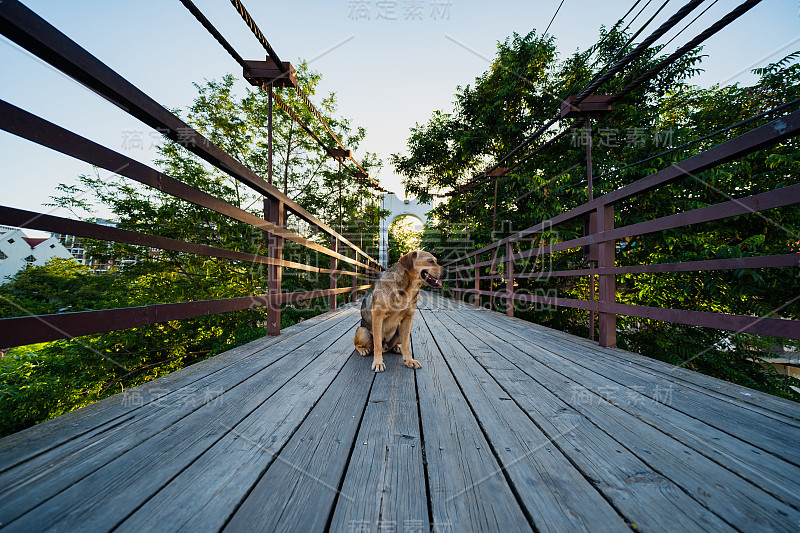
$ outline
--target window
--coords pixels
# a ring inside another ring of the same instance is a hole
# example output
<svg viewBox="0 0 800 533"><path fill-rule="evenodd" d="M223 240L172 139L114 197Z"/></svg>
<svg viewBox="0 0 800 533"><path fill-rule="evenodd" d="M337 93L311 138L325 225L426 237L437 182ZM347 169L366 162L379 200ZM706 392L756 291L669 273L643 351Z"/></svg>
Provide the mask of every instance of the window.
<svg viewBox="0 0 800 533"><path fill-rule="evenodd" d="M10 244L12 244L16 241L12 238L8 240L9 245Z"/></svg>
<svg viewBox="0 0 800 533"><path fill-rule="evenodd" d="M50 247L52 249L56 248L55 247L55 244L51 244Z"/></svg>
<svg viewBox="0 0 800 533"><path fill-rule="evenodd" d="M30 263L36 262L37 259L32 255L29 255L29 256L25 258L25 262L26 260L29 264Z"/></svg>
<svg viewBox="0 0 800 533"><path fill-rule="evenodd" d="M8 259L7 258L8 256L4 253L1 250L0 253L0 260Z"/></svg>

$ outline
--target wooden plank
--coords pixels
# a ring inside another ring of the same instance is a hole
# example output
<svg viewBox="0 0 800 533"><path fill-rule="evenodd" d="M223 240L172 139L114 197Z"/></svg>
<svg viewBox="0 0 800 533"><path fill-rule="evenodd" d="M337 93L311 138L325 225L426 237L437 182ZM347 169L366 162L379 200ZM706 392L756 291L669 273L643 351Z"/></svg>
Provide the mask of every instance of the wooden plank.
<svg viewBox="0 0 800 533"><path fill-rule="evenodd" d="M460 310L475 310L479 309L472 305L468 304L443 296L440 292L426 291L420 291L420 299L418 304L418 308L423 309L437 309Z"/></svg>
<svg viewBox="0 0 800 533"><path fill-rule="evenodd" d="M462 327L452 321L451 325L461 333L466 342L481 342L495 350L498 355L515 366L514 371L489 369L508 389L515 399L528 406L536 420L555 420L564 409L571 409L594 426L594 431L606 433L608 441L606 455L612 450L628 450L652 470L635 474L637 479L648 480L662 478L682 488L687 495L739 530L782 531L800 521L800 511L792 507L800 503L796 492L792 504L783 503L729 470L726 465L719 464L671 438L633 414L622 409L603 395L619 396L619 391L593 377L591 372L576 373L573 367L548 361L526 341L509 345L496 336L500 330L490 324L478 331L471 322ZM521 371L534 380L534 387L519 387L518 377ZM651 401L650 409L659 409L668 415L673 410L668 406ZM567 446L568 450L581 448L572 458L578 463L587 447ZM663 505L656 501L650 512L654 516ZM691 512L692 505L681 505L681 511ZM658 521L670 530L675 528L667 522ZM637 525L641 517L627 517ZM758 463L751 459L749 466L758 468ZM554 424L553 432L559 428L559 424Z"/></svg>
<svg viewBox="0 0 800 533"><path fill-rule="evenodd" d="M479 426L468 406L423 320L418 315L413 322L412 343L415 355L422 363L422 368L416 372L423 439L427 469L432 526L437 531L530 531L531 527L506 480Z"/></svg>
<svg viewBox="0 0 800 533"><path fill-rule="evenodd" d="M240 434L257 442L260 438L251 435L251 427L247 423L247 416L265 409L273 411L277 425L286 433L292 433L292 424L285 419L290 415L297 418L295 428L325 389L351 352L343 350L345 342L353 343L347 336L354 329L344 324L334 329L340 340L324 336L312 340L271 366L225 392L218 402L205 404L164 431L160 432L78 481L7 526L10 531L40 530L56 527L63 529L108 529L144 504L176 476L183 473L220 440L228 445L228 453L250 451L255 454L266 454L238 438ZM216 465L225 470L226 478L192 484L190 502L201 501L204 495L219 504L239 488L246 491L245 477L228 463L219 460ZM54 483L60 483L59 478L72 466L68 463L26 490L31 493ZM188 516L174 511L182 506L172 506L170 512L158 513L160 527L169 528L167 518L178 521ZM240 483L231 488L222 482L230 480L230 476L238 477ZM339 350L330 349L335 340L341 345ZM235 441L232 451L229 443ZM319 357L324 350L327 356Z"/></svg>
<svg viewBox="0 0 800 533"><path fill-rule="evenodd" d="M564 359L561 355L567 345L562 342L545 346L545 341L528 341L532 343L531 352L537 359L551 361L552 368L558 371L566 370L571 378L577 379L583 384L596 382L596 392L604 392L608 400L675 439L736 472L756 485L793 506L800 491L800 475L796 466L786 462L781 457L766 453L750 443L712 427L698 419L673 409L665 410L660 407L666 399L662 393L657 401L643 394L640 387L633 389L597 374L590 363L585 367ZM656 376L651 383L650 389L655 391L655 386L667 391L669 381L665 378ZM522 337L509 338L509 330L501 329L503 337L518 347L523 347ZM739 402L732 402L729 407L734 412L745 407ZM598 356L588 352L586 360L597 360ZM473 325L478 324L478 316L469 321ZM625 360L624 366L629 368L634 362ZM757 467L750 466L756 457L758 461ZM502 324L504 317L499 317L497 324Z"/></svg>
<svg viewBox="0 0 800 533"><path fill-rule="evenodd" d="M629 388L617 382L599 375L590 368L581 367L534 342L515 338L509 339L506 331L501 328L493 332L534 358L547 364L556 371L568 373L569 377L586 386L593 382L594 392L602 394L606 400L684 444L736 472L741 476L786 502L792 505L800 491L800 474L795 466L740 439L711 427L697 419L673 409L664 409L662 403L642 394L641 390ZM650 388L664 387L664 381L653 381ZM758 463L757 467L750 466L757 457ZM732 404L730 409L737 409L736 404ZM477 323L473 318L470 324Z"/></svg>
<svg viewBox="0 0 800 533"><path fill-rule="evenodd" d="M785 422L800 426L800 403L742 386L665 362L621 349L613 348L603 352L604 357L616 358L626 363L632 363L652 370L655 375L674 381L679 380L707 393L718 393L722 397L756 407L757 412L768 415L778 415L777 418ZM594 350L598 349L597 345L586 339L556 330L551 330L540 325L526 322L522 326L530 326L546 335L558 338L571 343Z"/></svg>
<svg viewBox="0 0 800 533"><path fill-rule="evenodd" d="M596 352L601 349L590 340L524 320L516 320L506 324L524 334L532 330L547 336L578 345L595 353L602 353L604 357L618 358L626 363L630 362L660 373L671 380L680 380L710 394L717 393L725 397L756 407L757 412L778 414L784 422L800 425L800 403L755 390L655 359L617 348L608 349L608 351Z"/></svg>
<svg viewBox="0 0 800 533"><path fill-rule="evenodd" d="M487 438L505 473L511 481L536 530L557 532L568 531L630 531L625 522L600 493L570 462L558 449L558 443L571 429L566 427L561 434L545 435L525 412L508 398L506 393L483 368L475 364L472 355L454 336L450 326L455 323L444 318L449 312L432 313L427 311L422 313L433 337ZM440 316L446 321L444 325L439 320Z"/></svg>
<svg viewBox="0 0 800 533"><path fill-rule="evenodd" d="M270 465L274 463L280 451L293 437L314 407L345 366L353 353L352 341L353 327L322 352L320 356L300 371L283 387L237 424L228 426L225 435L151 497L118 527L120 531L161 530L212 531L221 530Z"/></svg>
<svg viewBox="0 0 800 533"><path fill-rule="evenodd" d="M652 374L632 364L620 364L603 357L589 357L590 353L597 353L585 348L583 354L565 350L563 356L580 365L590 364L591 370L634 390L641 390L642 394L657 400L667 398L674 409L698 419L705 423L795 464L800 466L800 448L789 443L800 442L800 429L794 423L786 422L753 410L753 406L745 406L727 399L719 398L695 387L691 387L671 379L656 389ZM564 342L540 337L535 342L541 346L551 348L557 352ZM493 319L497 324L508 332L525 339L528 333L517 331ZM730 409L734 403L743 408L737 409Z"/></svg>
<svg viewBox="0 0 800 533"><path fill-rule="evenodd" d="M225 527L225 531L290 531L303 532L324 530L336 500L352 502L357 494L338 489L354 445L358 447L355 439L375 376L368 361L359 356L351 348L352 354L347 363L295 434L272 463Z"/></svg>
<svg viewBox="0 0 800 533"><path fill-rule="evenodd" d="M155 398L147 398L137 403L138 395L124 396L119 403L129 409L129 413L121 419L116 418L0 475L0 521L7 523L150 438L177 423L194 411L206 405L215 406L221 402L225 392L265 369L303 344L331 331L342 320L348 321L339 329L350 328L354 319L352 310L350 319L345 315L337 320L322 321L280 343L270 343L269 348L250 353L238 348L232 351L238 355L234 358L223 358L217 365L228 364L182 386L177 376L171 382L172 389L147 387ZM191 366L181 371L174 374L195 374ZM59 466L57 476L49 476L54 464ZM48 476L48 482L43 484L42 476ZM206 370L213 369L215 365L206 365ZM30 484L36 480L35 487Z"/></svg>
<svg viewBox="0 0 800 533"><path fill-rule="evenodd" d="M28 460L102 426L104 427L127 415L137 407L162 398L175 388L190 385L193 381L236 361L281 342L285 342L294 335L337 316L340 312L316 316L285 329L281 337L264 337L219 355L194 364L186 368L129 390L126 395L120 394L109 397L85 407L0 439L0 473L24 461ZM136 402L130 400L135 396ZM5 486L0 481L0 487Z"/></svg>
<svg viewBox="0 0 800 533"><path fill-rule="evenodd" d="M403 366L401 357L390 354L386 360L389 371L376 374L375 379L341 491L353 498L339 498L330 528L331 531L390 530L401 531L430 531L416 393L415 372Z"/></svg>

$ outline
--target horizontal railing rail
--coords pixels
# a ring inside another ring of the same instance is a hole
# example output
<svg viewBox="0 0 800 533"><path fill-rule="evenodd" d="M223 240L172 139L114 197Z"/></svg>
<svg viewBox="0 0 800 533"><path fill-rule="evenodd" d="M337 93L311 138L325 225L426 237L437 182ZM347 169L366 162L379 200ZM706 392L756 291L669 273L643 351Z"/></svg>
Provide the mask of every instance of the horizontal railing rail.
<svg viewBox="0 0 800 533"><path fill-rule="evenodd" d="M288 240L343 261L371 270L375 269L272 223L196 188L164 174L135 160L125 156L20 109L0 99L0 129L65 154L151 187L181 199L212 210L281 238Z"/></svg>
<svg viewBox="0 0 800 533"><path fill-rule="evenodd" d="M800 111L795 111L738 137L732 139L612 192L585 203L568 211L459 257L456 261L462 261L475 256L501 247L507 244L539 233L548 228L583 217L605 205L610 205L631 197L668 184L677 180L742 157L796 136L800 133Z"/></svg>
<svg viewBox="0 0 800 533"><path fill-rule="evenodd" d="M459 274L457 285L451 289L456 293L506 299L506 313L513 315L515 301L580 309L599 314L600 345L616 346L616 319L619 315L791 339L800 339L800 321L767 316L759 317L616 303L616 275L630 274L794 267L800 266L799 253L643 265L615 266L616 242L628 238L800 204L800 184L787 185L776 189L622 227L614 227L614 206L623 201L764 149L800 135L800 111L794 111L702 152L542 222L466 254L447 264L451 271ZM598 301L514 293L514 279L547 279L551 277L584 277L597 277L599 281ZM589 247L589 257L597 263L596 268L514 273L514 262L525 259L538 259L557 252L579 249ZM513 253L513 244L525 238L549 232L560 225L589 217L590 225L584 236L564 241L537 245L528 250ZM480 281L506 279L506 291L481 290ZM490 252L493 257L481 261L481 255ZM497 274L498 265L504 265L504 273ZM505 256L497 257L500 248L505 248ZM488 268L488 275L481 275L481 268ZM474 288L459 285L474 282Z"/></svg>
<svg viewBox="0 0 800 533"><path fill-rule="evenodd" d="M317 267L283 259L256 254L251 254L210 246L197 244L159 236L132 231L90 222L76 220L3 206L0 206L0 225L4 225L107 241L189 253L244 262L272 265L317 273L360 276L360 272L345 270L334 270Z"/></svg>
<svg viewBox="0 0 800 533"><path fill-rule="evenodd" d="M283 203L287 209L309 223L335 238L344 245L355 250L370 261L375 268L379 268L378 262L330 227L209 140L50 24L20 2L9 0L0 5L0 33L20 46L92 90L127 113L141 121L259 193Z"/></svg>
<svg viewBox="0 0 800 533"><path fill-rule="evenodd" d="M283 293L276 295L252 296L232 298L161 304L115 309L107 309L57 314L9 318L0 320L0 348L44 342L143 326L241 310L259 308L295 301L317 298L346 293L351 291L368 289L371 285L299 292ZM8 342L13 331L13 342Z"/></svg>
<svg viewBox="0 0 800 533"><path fill-rule="evenodd" d="M31 53L69 76L264 197L264 218L258 216L6 102L0 100L0 129L15 135L227 217L264 233L267 238L266 255L232 250L6 206L0 206L0 224L16 227L161 250L166 250L267 266L267 293L228 298L172 303L160 303L136 307L82 311L50 315L22 316L0 319L0 349L247 309L267 308L266 332L272 335L280 334L281 304L328 296L331 309L337 306L336 296L349 293L353 300L381 270L378 261L213 143L21 3L11 0L0 3L0 33ZM330 275L330 288L298 292L280 292L283 268ZM283 240L330 257L330 269L283 259ZM286 228L283 218L288 211L329 236L331 245L326 246ZM336 287L340 275L353 278L350 287Z"/></svg>

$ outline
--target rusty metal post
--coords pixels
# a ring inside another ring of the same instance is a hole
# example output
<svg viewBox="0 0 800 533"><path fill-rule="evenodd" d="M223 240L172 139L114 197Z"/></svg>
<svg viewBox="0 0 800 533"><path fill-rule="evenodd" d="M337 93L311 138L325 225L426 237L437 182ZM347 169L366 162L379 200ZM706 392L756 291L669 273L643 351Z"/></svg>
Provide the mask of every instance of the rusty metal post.
<svg viewBox="0 0 800 533"><path fill-rule="evenodd" d="M273 89L271 84L267 85L268 103L268 183L273 186L273 171L272 167L273 161Z"/></svg>
<svg viewBox="0 0 800 533"><path fill-rule="evenodd" d="M498 181L499 177L495 177L494 184L494 191L493 208L492 231L492 237L494 240L495 236L496 226L497 204Z"/></svg>
<svg viewBox="0 0 800 533"><path fill-rule="evenodd" d="M274 265L267 265L268 282L267 335L276 336L280 334L281 324L281 303L275 299L282 293L282 267ZM264 198L264 219L280 227L284 226L284 204L280 200L269 198ZM271 186L273 182L273 171L272 167L273 157L273 100L272 85L267 85L268 103L268 180ZM278 259L283 259L283 239L274 235L267 233L266 238L268 257Z"/></svg>
<svg viewBox="0 0 800 533"><path fill-rule="evenodd" d="M512 317L514 316L514 300L510 296L512 296L514 292L514 269L512 256L513 254L513 247L512 243L506 243L506 254L505 258L506 268L506 291L509 296L506 301L506 312L507 316Z"/></svg>
<svg viewBox="0 0 800 533"><path fill-rule="evenodd" d="M356 301L357 297L356 287L358 286L358 275L352 276L351 287L352 287L351 292L351 302ZM354 249L353 253L354 259L358 260L358 253ZM353 270L358 273L359 271L359 267L353 264Z"/></svg>
<svg viewBox="0 0 800 533"><path fill-rule="evenodd" d="M593 200L593 179L592 156L592 142L591 115L587 114L585 118L586 152L587 190L588 203ZM589 339L594 341L595 321L595 312L589 309ZM595 278L594 274L589 274L589 300L595 301ZM591 214L590 213L589 232L592 233L596 230L596 212ZM595 253L590 252L589 269L593 269L593 261L596 259L596 245L591 245L595 250L591 250ZM595 217L594 221L591 217Z"/></svg>
<svg viewBox="0 0 800 533"><path fill-rule="evenodd" d="M592 301L596 301L595 276L593 273L590 273L589 278L589 291L588 300ZM593 310L589 310L589 339L593 341L595 338L595 313ZM593 263L590 263L589 268L590 271L595 269Z"/></svg>
<svg viewBox="0 0 800 533"><path fill-rule="evenodd" d="M585 118L586 149L587 184L588 190L588 200L590 203L593 199L593 185L592 162L592 140L591 119L589 114Z"/></svg>
<svg viewBox="0 0 800 533"><path fill-rule="evenodd" d="M341 175L342 165L342 159L338 157L338 193L339 221L339 234L342 235L343 223L342 197L342 179Z"/></svg>
<svg viewBox="0 0 800 533"><path fill-rule="evenodd" d="M600 306L599 321L599 344L604 347L616 347L616 314L603 311L603 304L615 303L616 291L615 274L600 274L599 279L599 302ZM611 268L615 267L615 258L616 244L613 240L598 244L598 265L599 269ZM597 222L597 233L614 229L614 209L612 205L605 205L598 211Z"/></svg>
<svg viewBox="0 0 800 533"><path fill-rule="evenodd" d="M337 295L332 293L329 297L329 309L334 311L337 307ZM338 275L335 273L330 273L330 289L336 289L337 287ZM331 236L331 250L338 252L338 240L335 236ZM337 266L337 259L331 256L330 261L330 270L336 270Z"/></svg>
<svg viewBox="0 0 800 533"><path fill-rule="evenodd" d="M476 307L481 307L481 298L479 293L480 289L480 267L475 267L473 271L474 273L474 288L476 292L473 302ZM476 256L475 258L476 264L478 261L480 256Z"/></svg>
<svg viewBox="0 0 800 533"><path fill-rule="evenodd" d="M465 192L464 197L464 212L465 228L470 227L469 222L469 212L468 193ZM467 244L468 240L466 237L464 240L464 255L466 255L470 252L467 248ZM466 294L463 295L466 297Z"/></svg>
<svg viewBox="0 0 800 533"><path fill-rule="evenodd" d="M268 293L267 320L267 335L276 336L280 334L281 322L281 304L279 300L282 290L282 267L275 265L268 265ZM283 228L285 207L282 201L271 198L264 198L264 219ZM268 233L266 237L268 253L268 258L283 259L283 238Z"/></svg>
<svg viewBox="0 0 800 533"><path fill-rule="evenodd" d="M589 276L589 294L587 300L595 301L596 297L596 277L593 272L598 255L598 245L592 243L589 247L588 261L590 273ZM597 233L597 211L594 211L589 214L589 222L587 230L588 235ZM595 340L595 311L589 310L589 340Z"/></svg>
<svg viewBox="0 0 800 533"><path fill-rule="evenodd" d="M494 276L497 272L496 263L497 258L498 248L494 248L491 253L491 264L489 272L489 285L490 291L494 292L495 287L495 283ZM493 294L490 298L490 309L494 311L494 297Z"/></svg>

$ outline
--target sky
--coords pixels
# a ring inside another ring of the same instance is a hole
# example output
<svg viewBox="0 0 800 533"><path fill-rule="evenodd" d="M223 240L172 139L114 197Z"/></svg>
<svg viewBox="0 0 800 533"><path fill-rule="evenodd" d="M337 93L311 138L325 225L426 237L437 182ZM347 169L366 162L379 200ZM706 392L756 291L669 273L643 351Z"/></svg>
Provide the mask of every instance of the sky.
<svg viewBox="0 0 800 533"><path fill-rule="evenodd" d="M400 176L395 175L388 161L390 154L404 151L411 126L426 122L435 110L451 111L457 86L469 84L489 67L498 44L514 33L543 32L562 0L480 2L463 0L345 0L273 2L245 0L244 4L282 60L296 63L303 59L322 74L321 93L336 92L340 114L367 129L367 137L354 155L373 152L386 162L378 177L385 187L404 197ZM27 0L23 3L167 108L186 108L196 93L192 84L232 73L241 76L240 68L177 0L142 0L135 2L72 0ZM158 135L144 124L0 36L0 98L143 163L151 164ZM800 49L800 0L766 0L706 42L704 72L693 81L700 85L753 82L752 70ZM93 171L89 165L0 131L2 205L66 216L70 214L44 206L58 183L74 184L78 175ZM600 25L611 25L631 7L634 0L565 0L550 29L563 56L596 42ZM228 0L194 0L197 5L245 59L264 59L263 50ZM666 48L671 52L730 11L740 1L720 0ZM672 0L642 35L646 35L682 5L684 0ZM636 29L664 2L654 0L634 23ZM656 43L666 43L693 17L694 13Z"/></svg>

